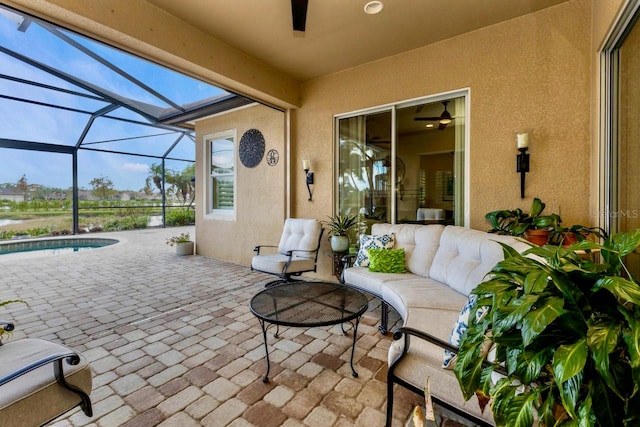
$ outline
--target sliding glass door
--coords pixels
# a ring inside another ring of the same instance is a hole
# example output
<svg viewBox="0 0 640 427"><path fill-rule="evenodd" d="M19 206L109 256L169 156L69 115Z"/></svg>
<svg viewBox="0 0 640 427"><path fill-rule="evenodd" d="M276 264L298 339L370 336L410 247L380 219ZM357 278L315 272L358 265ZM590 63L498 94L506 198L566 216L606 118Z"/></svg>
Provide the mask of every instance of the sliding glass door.
<svg viewBox="0 0 640 427"><path fill-rule="evenodd" d="M625 23L614 32L612 45L609 49L605 49L607 69L606 76L608 93L605 94L609 102L604 123L610 124L610 132L605 139L602 156L605 160L603 166L605 173L603 177L604 198L599 214L600 224L612 233L629 231L640 227L640 150L640 26L637 22L640 18L640 1L629 2L621 23ZM627 256L626 263L632 275L636 278L640 277L640 253L634 252Z"/></svg>
<svg viewBox="0 0 640 427"><path fill-rule="evenodd" d="M465 136L466 94L456 96L442 97L404 103L343 116L336 117L337 160L338 172L336 205L340 214L360 215L361 223L369 225L374 222L405 223L435 223L464 225L465 174Z"/></svg>

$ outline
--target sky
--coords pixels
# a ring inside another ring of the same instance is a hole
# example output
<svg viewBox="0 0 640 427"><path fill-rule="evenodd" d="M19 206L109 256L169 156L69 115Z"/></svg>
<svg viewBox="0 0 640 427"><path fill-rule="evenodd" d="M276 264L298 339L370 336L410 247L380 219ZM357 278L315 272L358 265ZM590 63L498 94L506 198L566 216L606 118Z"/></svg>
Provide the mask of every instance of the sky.
<svg viewBox="0 0 640 427"><path fill-rule="evenodd" d="M88 112L95 112L109 104L101 100L90 99L0 78L0 110L0 139L5 139L73 146L77 144L91 116ZM20 18L0 6L0 46L4 47L104 88L116 94L164 109L172 106L149 91L142 89L55 35L55 31L33 21L24 32L17 30ZM62 36L92 50L176 104L181 105L226 93L218 88L63 30ZM90 148L159 156L163 156L181 135L149 126L131 124L123 121L97 118L84 139ZM0 183L16 183L24 174L29 183L65 188L72 185L72 155L0 148ZM97 177L106 177L112 180L116 189L140 190L143 186L151 164L160 163L162 159L85 150L80 150L78 156L78 179L80 187L90 188L89 181ZM91 94L85 90L0 51L0 73L10 76L81 93ZM183 137L171 152L170 157L195 160L195 141ZM141 115L123 108L119 108L108 115L147 122ZM19 101L11 98L24 98L43 104L63 105L68 111ZM181 170L189 164L185 162L167 161L167 168Z"/></svg>

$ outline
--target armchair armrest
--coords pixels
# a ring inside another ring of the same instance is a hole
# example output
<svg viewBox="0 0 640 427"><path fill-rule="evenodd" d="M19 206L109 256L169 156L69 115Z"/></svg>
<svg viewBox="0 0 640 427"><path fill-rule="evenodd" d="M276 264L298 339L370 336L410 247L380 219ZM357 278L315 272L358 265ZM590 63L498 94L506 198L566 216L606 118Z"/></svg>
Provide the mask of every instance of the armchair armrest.
<svg viewBox="0 0 640 427"><path fill-rule="evenodd" d="M49 366L56 382L62 387L78 395L80 399L80 407L87 416L92 416L92 409L90 397L85 391L77 386L68 383L66 376L69 372L65 373L63 366L64 362L73 366L79 366L80 370L86 371L90 369L79 353L62 345L39 339L23 339L10 342L0 348L0 387L39 369ZM34 378L23 381L18 381L26 391L30 391L29 387ZM46 371L40 370L39 377Z"/></svg>
<svg viewBox="0 0 640 427"><path fill-rule="evenodd" d="M11 331L13 331L15 329L15 325L13 322L5 320L1 320L0 318L0 328L1 328L8 332Z"/></svg>
<svg viewBox="0 0 640 427"><path fill-rule="evenodd" d="M0 386L1 386L40 367L59 361L60 365L62 365L62 360L66 360L69 365L78 365L80 361L80 357L77 353L70 351L66 352L58 352L50 354L35 360L25 360L25 364L18 369L1 377L0 378ZM55 376L59 376L57 372Z"/></svg>
<svg viewBox="0 0 640 427"><path fill-rule="evenodd" d="M392 363L394 365L406 354L410 346L411 336L424 340L444 349L447 349L457 354L459 348L450 343L423 331L409 327L398 327L393 333L393 340L401 340L404 336L404 345L402 351Z"/></svg>
<svg viewBox="0 0 640 427"><path fill-rule="evenodd" d="M256 254L256 255L260 255L260 252L261 248L277 248L277 246L273 245L258 245L254 247L253 250Z"/></svg>
<svg viewBox="0 0 640 427"><path fill-rule="evenodd" d="M410 345L410 337L413 336L431 343L443 349L447 349L456 354L459 352L459 347L455 346L450 343L439 338L417 329L409 327L399 327L393 332L393 340L400 340L404 337L404 345L402 351L393 361L390 368L394 366L402 359L409 349ZM507 373L503 366L496 366L495 371L503 375L507 375ZM484 360L482 364L485 367L495 365L490 362Z"/></svg>
<svg viewBox="0 0 640 427"><path fill-rule="evenodd" d="M353 263L355 260L357 256L357 254L345 254L341 259L342 263L343 263L345 268L350 267L352 267Z"/></svg>

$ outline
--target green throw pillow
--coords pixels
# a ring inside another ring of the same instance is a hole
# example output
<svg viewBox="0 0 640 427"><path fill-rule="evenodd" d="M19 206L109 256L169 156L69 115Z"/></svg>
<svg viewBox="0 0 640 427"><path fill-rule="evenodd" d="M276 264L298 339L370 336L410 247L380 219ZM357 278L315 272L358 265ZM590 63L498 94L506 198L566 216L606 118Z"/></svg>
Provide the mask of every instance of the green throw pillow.
<svg viewBox="0 0 640 427"><path fill-rule="evenodd" d="M369 271L373 272L394 273L406 273L405 264L405 253L404 248L396 249L384 249L372 248L368 250L369 256Z"/></svg>

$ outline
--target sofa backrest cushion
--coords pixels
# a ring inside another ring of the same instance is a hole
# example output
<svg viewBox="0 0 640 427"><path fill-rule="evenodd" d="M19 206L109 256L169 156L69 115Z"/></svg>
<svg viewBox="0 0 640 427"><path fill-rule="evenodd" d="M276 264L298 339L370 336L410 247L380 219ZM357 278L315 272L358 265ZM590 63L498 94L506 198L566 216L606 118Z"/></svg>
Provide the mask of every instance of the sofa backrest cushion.
<svg viewBox="0 0 640 427"><path fill-rule="evenodd" d="M393 225L385 223L377 223L372 225L371 233L375 235L382 234L394 234L395 238L394 248L403 248L405 251L405 262L407 271L425 277L429 277L429 272L441 239L441 235L445 227L442 225L437 225L399 224Z"/></svg>
<svg viewBox="0 0 640 427"><path fill-rule="evenodd" d="M526 243L521 242L511 236L503 236L457 226L447 226L442 233L439 246L429 272L430 277L447 285L462 294L467 295L480 283L485 280L485 276L497 263L503 259L503 249L497 242L502 242L514 247L517 251L522 251L529 247Z"/></svg>

